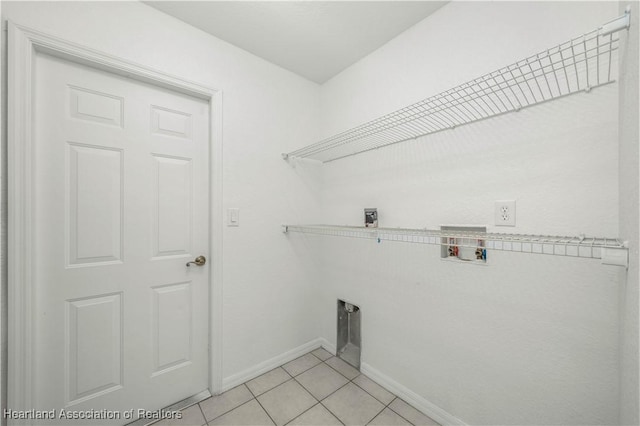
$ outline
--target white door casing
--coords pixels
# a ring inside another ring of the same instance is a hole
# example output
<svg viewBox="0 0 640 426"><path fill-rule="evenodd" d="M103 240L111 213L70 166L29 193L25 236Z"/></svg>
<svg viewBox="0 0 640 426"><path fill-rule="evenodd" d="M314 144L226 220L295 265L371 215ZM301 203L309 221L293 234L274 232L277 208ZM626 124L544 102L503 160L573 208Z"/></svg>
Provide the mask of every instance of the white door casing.
<svg viewBox="0 0 640 426"><path fill-rule="evenodd" d="M9 242L9 374L8 407L17 410L34 408L38 384L34 372L43 370L42 361L34 355L37 335L36 288L36 236L33 232L37 225L42 228L42 214L36 215L37 180L42 178L41 161L36 164L36 142L31 118L40 104L34 105L34 64L46 54L63 59L71 68L88 65L94 68L93 73L111 73L116 85L137 79L146 92L162 94L141 121L148 125L151 121L152 131L169 139L187 135L194 129L184 126L186 115L168 105L165 89L201 99L208 105L210 174L205 178L212 191L204 220L211 224L208 237L210 278L209 293L210 318L208 322L209 336L209 389L213 394L221 389L221 237L222 222L221 207L221 93L9 23L9 31ZM175 247L190 243L174 233L164 242L157 238L142 243L141 247L155 250L149 257L154 266L145 268L168 278L164 281L155 279L151 292L143 292L137 297L149 299L144 311L156 318L155 331L180 325L171 323L160 327L157 322L162 320L159 310L167 300L186 306L192 301L190 280L168 279L169 272L186 262L185 255L199 255ZM66 247L60 247L66 270L82 271L88 265L100 265L105 275L111 266L122 266L124 253L123 231L96 230L95 240L85 238L84 247L77 247L75 232L86 232L85 225L71 226L75 212L67 207L67 224L60 224L69 232ZM94 181L101 193L117 192L123 187L117 175L123 176L123 150L117 147L103 146L99 148L78 140L66 144L67 188L81 181L79 174L102 167L116 178ZM121 128L124 115L102 113L116 111L124 97L97 90L87 81L82 84L67 85L69 113L75 120L105 127ZM112 332L122 317L124 306L123 291L115 289L95 292L93 297L66 298L65 326L92 323L81 316L113 319L114 323L102 325L121 343L125 337ZM124 229L122 210L118 200L90 196L85 200L72 199L75 192L66 190L67 206L85 202L84 211L98 216L99 222ZM148 165L156 177L163 177L174 183L187 176L190 163L171 151L163 152L167 145L150 157ZM98 371L96 382L76 381L66 388L66 403L82 404L84 388L90 396L100 394L100 384L121 367L117 366ZM151 380L180 367L180 354L173 354L167 347L168 363L155 351ZM148 215L148 229L159 229L161 221L179 222L186 212L170 203L164 206L164 215ZM82 335L82 330L74 329L66 338L67 349L74 346L73 335ZM117 376L104 390L106 395L119 386ZM157 192L149 194L157 208L164 198ZM79 114L78 103L82 103L86 117L72 115ZM153 334L150 344L157 345L161 338ZM67 353L66 363L77 362L72 355ZM106 360L117 363L117 356L106 356ZM91 80L90 72L78 72ZM119 350L117 341L109 350ZM182 321L186 324L191 318L186 315ZM172 265L156 267L168 261ZM181 188L174 187L174 196ZM83 344L94 344L89 339Z"/></svg>

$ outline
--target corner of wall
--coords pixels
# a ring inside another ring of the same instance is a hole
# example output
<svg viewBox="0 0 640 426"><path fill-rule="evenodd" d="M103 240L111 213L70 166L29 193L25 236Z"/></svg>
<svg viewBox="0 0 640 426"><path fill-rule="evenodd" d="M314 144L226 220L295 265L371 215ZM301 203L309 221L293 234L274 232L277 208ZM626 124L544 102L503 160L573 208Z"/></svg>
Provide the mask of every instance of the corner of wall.
<svg viewBox="0 0 640 426"><path fill-rule="evenodd" d="M0 232L1 236L0 255L0 411L4 410L7 405L7 321L7 269L6 265L7 247L7 207L5 202L0 202ZM6 122L6 95L7 91L6 72L6 45L7 39L5 31L7 23L2 15L2 2L0 2L0 56L0 142L0 184L0 200L5 201L7 197L7 166ZM2 415L0 422L2 426L6 425L6 419Z"/></svg>
<svg viewBox="0 0 640 426"><path fill-rule="evenodd" d="M620 238L629 241L629 251L630 259L628 271L620 273L620 369L620 393L619 397L620 405L619 423L625 425L636 425L640 423L640 415L639 332L639 262L640 258L639 241L639 206L640 154L638 148L638 109L639 89L638 85L639 49L638 15L640 10L638 1L619 1L619 10L623 14L627 6L631 6L631 25L627 33L622 36L620 44L619 113L619 221L620 225L619 234Z"/></svg>

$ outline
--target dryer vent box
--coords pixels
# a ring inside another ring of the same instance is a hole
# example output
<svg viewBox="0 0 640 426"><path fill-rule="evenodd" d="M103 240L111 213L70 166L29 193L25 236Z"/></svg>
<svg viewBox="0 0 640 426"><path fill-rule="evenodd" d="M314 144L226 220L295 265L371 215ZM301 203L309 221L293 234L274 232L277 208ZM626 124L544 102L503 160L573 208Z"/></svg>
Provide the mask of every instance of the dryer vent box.
<svg viewBox="0 0 640 426"><path fill-rule="evenodd" d="M361 341L361 312L359 307L351 303L341 300L337 300L337 356L354 367L360 369Z"/></svg>

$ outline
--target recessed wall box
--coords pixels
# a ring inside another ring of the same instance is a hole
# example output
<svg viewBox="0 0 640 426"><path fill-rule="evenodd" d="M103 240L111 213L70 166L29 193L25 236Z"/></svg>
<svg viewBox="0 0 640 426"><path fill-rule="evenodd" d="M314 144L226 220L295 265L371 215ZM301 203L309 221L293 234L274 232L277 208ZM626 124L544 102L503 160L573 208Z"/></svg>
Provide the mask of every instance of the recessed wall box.
<svg viewBox="0 0 640 426"><path fill-rule="evenodd" d="M365 208L364 211L365 227L374 227L374 228L378 227L378 219L377 208Z"/></svg>
<svg viewBox="0 0 640 426"><path fill-rule="evenodd" d="M361 338L361 333L360 329L361 323L361 314L359 306L353 304L342 300L338 300L337 305L337 350L336 355L359 370L360 366Z"/></svg>
<svg viewBox="0 0 640 426"><path fill-rule="evenodd" d="M486 227L478 226L441 226L441 230L445 236L442 237L441 248L441 258L451 260L467 261L474 263L486 263L487 255L485 238L483 236L486 232Z"/></svg>

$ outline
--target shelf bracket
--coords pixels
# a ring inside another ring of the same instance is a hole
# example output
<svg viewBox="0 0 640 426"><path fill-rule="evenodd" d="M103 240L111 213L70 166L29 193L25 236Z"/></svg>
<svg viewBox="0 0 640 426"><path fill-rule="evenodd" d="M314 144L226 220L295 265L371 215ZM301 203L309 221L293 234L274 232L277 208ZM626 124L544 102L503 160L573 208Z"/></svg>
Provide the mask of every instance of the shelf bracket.
<svg viewBox="0 0 640 426"><path fill-rule="evenodd" d="M623 15L605 24L599 28L599 35L602 36L610 34L619 31L623 29L628 29L630 26L630 17L631 9L629 5Z"/></svg>
<svg viewBox="0 0 640 426"><path fill-rule="evenodd" d="M608 247L601 249L601 263L607 265L622 266L628 269L629 263L629 257L628 248L626 247L627 243L625 242L625 247L614 248Z"/></svg>

